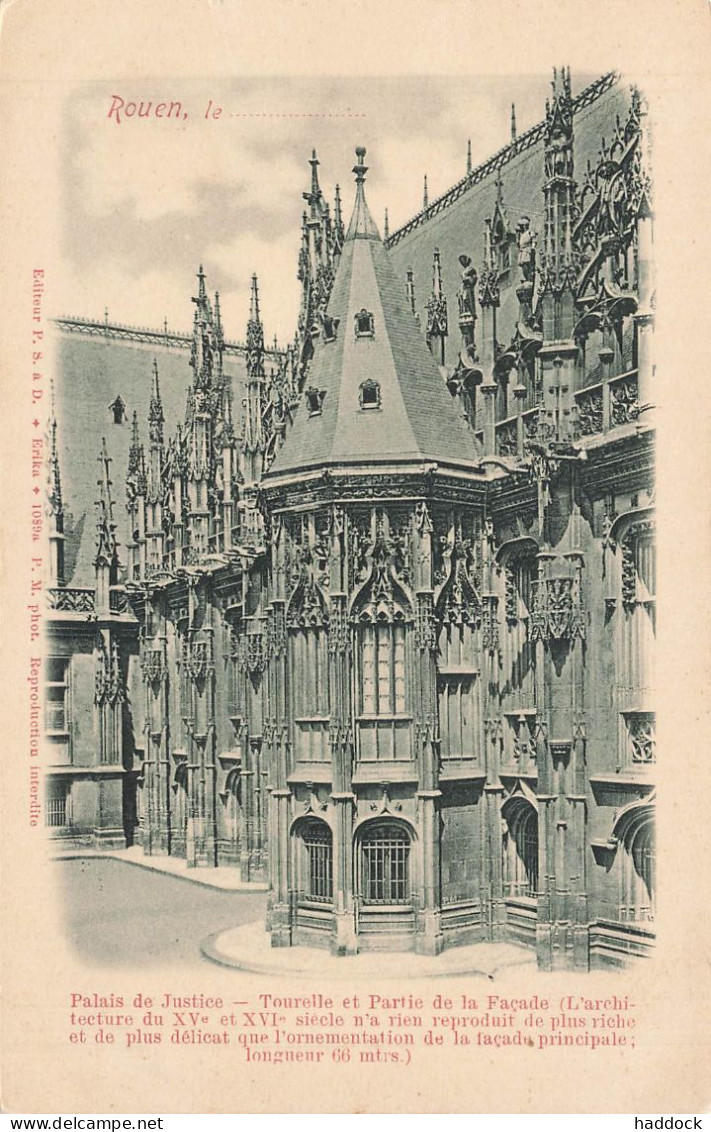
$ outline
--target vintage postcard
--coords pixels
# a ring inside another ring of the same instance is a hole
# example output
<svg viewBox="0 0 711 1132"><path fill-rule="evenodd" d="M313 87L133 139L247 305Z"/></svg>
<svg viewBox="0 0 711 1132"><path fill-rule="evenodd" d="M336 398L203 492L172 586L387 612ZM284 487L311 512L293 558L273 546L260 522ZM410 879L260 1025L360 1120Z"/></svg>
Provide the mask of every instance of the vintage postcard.
<svg viewBox="0 0 711 1132"><path fill-rule="evenodd" d="M700 6L569 7L369 5L207 3L145 6L17 1L5 11L0 38L4 278L3 392L4 1042L1 1085L6 1113L701 1112L709 1105L707 932L702 922L709 877L704 813L708 606L707 420L698 315L707 228L708 33Z"/></svg>

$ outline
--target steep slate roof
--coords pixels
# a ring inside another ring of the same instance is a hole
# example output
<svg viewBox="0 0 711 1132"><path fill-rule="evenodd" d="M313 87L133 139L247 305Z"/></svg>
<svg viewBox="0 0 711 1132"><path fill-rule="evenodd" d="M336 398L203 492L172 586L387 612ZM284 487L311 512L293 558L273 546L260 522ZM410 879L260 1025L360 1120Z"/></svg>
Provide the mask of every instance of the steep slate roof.
<svg viewBox="0 0 711 1132"><path fill-rule="evenodd" d="M305 398L300 404L292 427L266 478L319 466L343 463L423 460L472 465L479 460L474 436L459 413L408 305L404 284L396 276L366 202L363 185L366 168L361 162L365 151L357 151L361 163L355 166L357 185L356 201L326 313L339 321L335 341L317 340L306 384L323 393L321 413L311 415ZM361 384L371 379L380 385L380 408L361 408L360 400ZM373 315L374 325L373 337L356 337L355 316L364 309Z"/></svg>

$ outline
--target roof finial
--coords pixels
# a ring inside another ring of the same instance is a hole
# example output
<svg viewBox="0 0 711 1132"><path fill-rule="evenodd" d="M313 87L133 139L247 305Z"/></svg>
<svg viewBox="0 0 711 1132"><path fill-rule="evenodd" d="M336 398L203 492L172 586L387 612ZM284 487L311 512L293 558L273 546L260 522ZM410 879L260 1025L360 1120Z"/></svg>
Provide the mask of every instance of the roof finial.
<svg viewBox="0 0 711 1132"><path fill-rule="evenodd" d="M389 237L389 224L388 209L386 205L385 209L384 220L384 227L383 231L384 235L384 240L387 240Z"/></svg>
<svg viewBox="0 0 711 1132"><path fill-rule="evenodd" d="M335 190L334 217L335 224L339 227L342 223L342 213L340 189L340 185L336 183Z"/></svg>
<svg viewBox="0 0 711 1132"><path fill-rule="evenodd" d="M366 153L365 147L360 146L356 148L357 162L352 171L356 176L356 183L358 186L363 185L365 181L365 177L368 167L364 165L364 160Z"/></svg>
<svg viewBox="0 0 711 1132"><path fill-rule="evenodd" d="M428 189L427 174L424 175L423 194L423 211L426 211L428 208Z"/></svg>
<svg viewBox="0 0 711 1132"><path fill-rule="evenodd" d="M201 262L197 275L199 282L198 299L203 301L206 297L205 276L202 263Z"/></svg>
<svg viewBox="0 0 711 1132"><path fill-rule="evenodd" d="M472 171L472 154L471 139L469 139L467 143L467 175L471 175Z"/></svg>
<svg viewBox="0 0 711 1132"><path fill-rule="evenodd" d="M517 139L517 129L516 118L515 103L512 102L511 107L511 142L515 143Z"/></svg>
<svg viewBox="0 0 711 1132"><path fill-rule="evenodd" d="M346 236L346 240L361 238L381 240L377 228L370 214L366 201L364 188L365 176L368 168L364 162L366 148L361 146L356 148L357 161L353 169L356 180L356 195L353 213Z"/></svg>

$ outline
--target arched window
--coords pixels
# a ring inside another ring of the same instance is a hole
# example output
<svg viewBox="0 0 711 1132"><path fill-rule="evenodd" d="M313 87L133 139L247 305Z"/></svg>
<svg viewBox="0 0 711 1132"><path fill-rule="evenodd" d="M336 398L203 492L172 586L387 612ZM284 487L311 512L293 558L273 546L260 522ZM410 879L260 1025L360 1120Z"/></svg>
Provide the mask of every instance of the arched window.
<svg viewBox="0 0 711 1132"><path fill-rule="evenodd" d="M618 830L620 841L619 857L620 861L620 918L622 922L642 923L654 921L656 887L655 882L655 848L653 810L650 806L636 806L631 810L620 816Z"/></svg>
<svg viewBox="0 0 711 1132"><path fill-rule="evenodd" d="M519 796L507 801L502 809L505 826L503 837L503 864L504 892L506 896L531 898L536 896L538 887L538 814L532 805L524 798Z"/></svg>
<svg viewBox="0 0 711 1132"><path fill-rule="evenodd" d="M365 904L410 904L410 884L409 873L410 837L403 825L393 821L376 821L368 824L360 835L359 867L360 871L358 892Z"/></svg>
<svg viewBox="0 0 711 1132"><path fill-rule="evenodd" d="M333 899L333 839L330 827L324 822L315 818L308 818L301 822L298 833L302 849L299 867L298 888L300 897L306 900L322 903L331 903Z"/></svg>

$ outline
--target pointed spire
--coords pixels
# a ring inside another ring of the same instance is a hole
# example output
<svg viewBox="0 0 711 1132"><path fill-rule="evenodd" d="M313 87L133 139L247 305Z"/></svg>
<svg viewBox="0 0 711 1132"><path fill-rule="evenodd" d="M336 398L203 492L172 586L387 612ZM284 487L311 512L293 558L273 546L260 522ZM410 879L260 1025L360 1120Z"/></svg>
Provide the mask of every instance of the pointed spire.
<svg viewBox="0 0 711 1132"><path fill-rule="evenodd" d="M97 552L95 560L95 566L105 565L110 566L115 563L117 555L117 545L115 533L116 526L113 519L113 504L111 492L112 482L110 475L111 458L108 453L105 437L102 437L101 448L97 461L99 465L99 477L97 481L100 490L100 494L97 503L98 516L97 521Z"/></svg>
<svg viewBox="0 0 711 1132"><path fill-rule="evenodd" d="M250 308L250 321L260 322L258 278L255 272L252 277L251 287Z"/></svg>
<svg viewBox="0 0 711 1132"><path fill-rule="evenodd" d="M48 456L46 467L46 495L48 526L49 558L48 579L51 585L64 585L64 518L57 437L57 425L53 382L50 381L50 414L47 422L46 441Z"/></svg>
<svg viewBox="0 0 711 1132"><path fill-rule="evenodd" d="M260 315L258 280L257 275L253 274L251 283L250 306L250 312L247 327L246 341L247 353L247 367L248 377L259 378L263 376L264 333Z"/></svg>
<svg viewBox="0 0 711 1132"><path fill-rule="evenodd" d="M47 444L49 452L47 466L47 501L50 514L57 522L57 529L61 529L60 522L63 516L63 511L60 472L57 439L57 425L55 403L54 383L50 381L50 414L47 425Z"/></svg>
<svg viewBox="0 0 711 1132"><path fill-rule="evenodd" d="M214 318L215 336L216 342L219 348L224 347L224 337L221 316L220 298L219 291L216 291L214 297Z"/></svg>
<svg viewBox="0 0 711 1132"><path fill-rule="evenodd" d="M440 253L439 248L435 247L433 257L433 273L432 292L427 305L427 329L426 338L434 357L440 365L444 365L445 349L445 340L448 335L448 324L447 301L443 291Z"/></svg>
<svg viewBox="0 0 711 1132"><path fill-rule="evenodd" d="M302 194L304 198L310 206L312 218L317 215L318 207L322 197L318 176L318 168L320 163L317 157L316 150L312 149L312 156L309 161L311 168L311 179L310 190Z"/></svg>
<svg viewBox="0 0 711 1132"><path fill-rule="evenodd" d="M380 240L379 233L368 208L364 191L365 175L368 169L364 162L366 151L365 147L357 147L356 152L357 161L352 170L356 179L356 198L353 212L346 237L346 241L358 238Z"/></svg>
<svg viewBox="0 0 711 1132"><path fill-rule="evenodd" d="M130 512L133 508L137 497L146 493L145 463L144 450L140 438L137 412L134 410L132 419L131 442L129 449L126 482L126 496L127 508Z"/></svg>
<svg viewBox="0 0 711 1132"><path fill-rule="evenodd" d="M207 295L205 283L205 275L201 263L197 274L198 282L198 294L191 299L195 305L195 310L190 362L194 375L194 384L196 389L204 390L212 386L212 352L210 340L210 328L212 324L212 313Z"/></svg>
<svg viewBox="0 0 711 1132"><path fill-rule="evenodd" d="M423 211L427 210L429 205L428 202L428 187L427 174L424 175L423 192Z"/></svg>
<svg viewBox="0 0 711 1132"><path fill-rule="evenodd" d="M157 361L154 357L153 363L152 388L149 409L149 433L151 444L163 445L163 434L164 416L160 391Z"/></svg>
<svg viewBox="0 0 711 1132"><path fill-rule="evenodd" d="M386 206L384 216L384 222L383 237L386 242L389 238L389 222L388 209Z"/></svg>
<svg viewBox="0 0 711 1132"><path fill-rule="evenodd" d="M471 175L472 171L472 152L471 139L469 139L467 143L467 176Z"/></svg>
<svg viewBox="0 0 711 1132"><path fill-rule="evenodd" d="M337 227L342 226L342 205L340 191L340 185L336 183L335 190L334 217L334 221Z"/></svg>
<svg viewBox="0 0 711 1132"><path fill-rule="evenodd" d="M515 143L517 139L517 133L516 114L515 105L513 102L511 105L511 144Z"/></svg>

